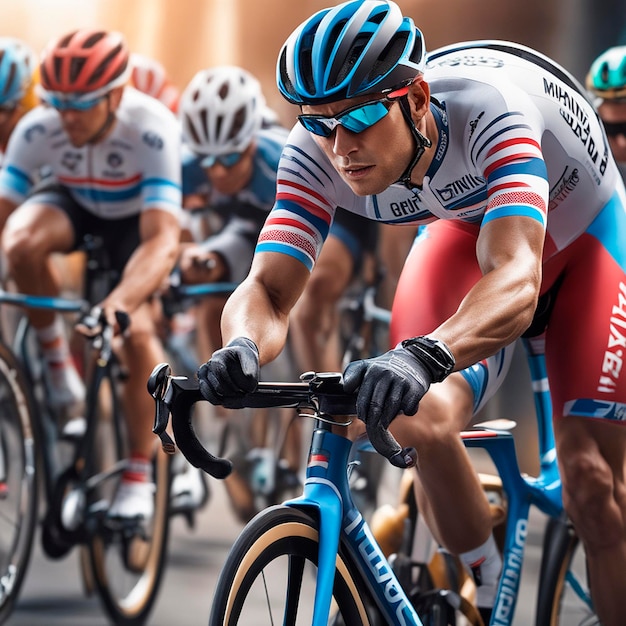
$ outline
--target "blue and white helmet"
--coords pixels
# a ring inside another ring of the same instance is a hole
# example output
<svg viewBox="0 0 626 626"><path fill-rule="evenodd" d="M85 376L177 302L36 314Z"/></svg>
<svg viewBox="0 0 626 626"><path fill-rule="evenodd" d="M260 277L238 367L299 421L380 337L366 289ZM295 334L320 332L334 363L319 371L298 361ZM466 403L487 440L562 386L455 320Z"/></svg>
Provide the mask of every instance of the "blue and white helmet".
<svg viewBox="0 0 626 626"><path fill-rule="evenodd" d="M405 17L396 3L384 0L352 0L336 6L319 11L299 26L286 41L280 52L277 65L277 84L282 95L290 102L296 104L321 104L363 95L389 92L409 83L425 69L425 46L422 34L409 17Z"/></svg>
<svg viewBox="0 0 626 626"><path fill-rule="evenodd" d="M33 51L21 40L9 37L0 37L0 105L5 106L15 105L24 97L31 84L35 65L35 59Z"/></svg>
<svg viewBox="0 0 626 626"><path fill-rule="evenodd" d="M588 90L598 97L604 100L626 100L626 46L615 46L605 51L599 56L595 60L592 64L586 78L586 85Z"/></svg>

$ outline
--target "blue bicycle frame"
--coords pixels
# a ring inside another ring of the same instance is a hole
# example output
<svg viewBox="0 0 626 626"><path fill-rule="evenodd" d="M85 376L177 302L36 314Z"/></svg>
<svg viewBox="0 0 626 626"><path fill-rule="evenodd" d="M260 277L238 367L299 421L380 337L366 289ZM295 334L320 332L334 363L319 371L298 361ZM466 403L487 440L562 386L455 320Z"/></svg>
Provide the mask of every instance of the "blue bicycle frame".
<svg viewBox="0 0 626 626"><path fill-rule="evenodd" d="M490 624L494 626L510 626L513 620L521 579L521 572L527 533L527 526L530 506L533 505L550 517L559 517L563 512L560 477L558 470L554 436L552 426L552 410L544 354L534 354L527 343L525 344L533 389L538 430L538 443L540 462L540 471L537 477L526 476L521 473L518 463L513 435L507 431L489 427L488 421L482 430L463 432L461 436L467 448L483 448L488 452L496 467L507 497L508 507L502 572Z"/></svg>
<svg viewBox="0 0 626 626"><path fill-rule="evenodd" d="M352 501L346 471L353 445L347 438L330 432L327 424L314 431L308 461L303 496L284 502L286 506L297 508L309 513L312 509L319 520L319 545L315 600L312 626L324 626L328 623L336 564L336 559L341 533L349 553L367 579L368 589L389 626L420 626L422 623L375 540L365 520Z"/></svg>

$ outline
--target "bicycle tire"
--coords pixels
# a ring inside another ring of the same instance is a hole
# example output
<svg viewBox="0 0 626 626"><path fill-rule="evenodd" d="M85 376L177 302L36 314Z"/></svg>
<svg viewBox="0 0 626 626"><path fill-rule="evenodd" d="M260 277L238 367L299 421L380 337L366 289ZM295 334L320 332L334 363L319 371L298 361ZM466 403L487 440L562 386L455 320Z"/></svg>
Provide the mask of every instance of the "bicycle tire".
<svg viewBox="0 0 626 626"><path fill-rule="evenodd" d="M34 419L33 403L21 369L9 348L0 342L0 442L2 457L0 475L3 487L0 496L0 624L4 623L12 612L28 568L38 512L38 455L39 435L38 426Z"/></svg>
<svg viewBox="0 0 626 626"><path fill-rule="evenodd" d="M209 621L209 626L235 626L236 624L262 626L267 623L279 623L292 626L312 623L312 601L314 597L315 576L313 571L305 571L316 566L318 549L318 522L301 510L279 505L264 510L246 526L232 547L218 579ZM340 545L333 591L334 612L329 625L347 624L351 626L378 626L385 623L367 592L360 575L349 556ZM274 610L283 603L283 618L273 622L271 615L263 616L265 610ZM261 607L258 592L266 604L272 601L272 607ZM301 598L306 598L306 604L301 604Z"/></svg>
<svg viewBox="0 0 626 626"><path fill-rule="evenodd" d="M149 524L141 529L144 538L135 532L130 534L127 528L113 529L106 520L106 515L101 515L94 525L87 538L89 568L86 573L85 586L94 585L106 614L115 626L138 626L146 622L157 598L165 566L169 533L169 505L171 481L171 457L159 449L155 456L153 467L156 488L155 493L154 514ZM110 384L100 390L109 396L104 402L104 409L110 409L109 419L114 431L113 436L104 440L115 441L112 463L126 457L120 443L126 440L120 432L123 427L121 413L118 409L117 396L113 388L113 383L109 380ZM110 501L116 480L110 480L108 485L102 487L109 492L100 494L104 501ZM106 420L99 414L99 419L106 424Z"/></svg>
<svg viewBox="0 0 626 626"><path fill-rule="evenodd" d="M584 549L572 526L567 520L550 518L545 533L538 591L536 621L536 626L585 626L600 625L591 605Z"/></svg>

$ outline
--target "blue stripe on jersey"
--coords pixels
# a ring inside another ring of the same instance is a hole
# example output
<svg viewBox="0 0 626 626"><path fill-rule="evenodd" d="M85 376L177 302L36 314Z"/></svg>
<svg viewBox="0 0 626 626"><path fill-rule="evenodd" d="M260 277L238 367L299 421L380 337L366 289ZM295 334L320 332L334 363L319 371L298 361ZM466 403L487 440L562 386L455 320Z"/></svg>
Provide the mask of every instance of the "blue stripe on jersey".
<svg viewBox="0 0 626 626"><path fill-rule="evenodd" d="M300 206L297 202L288 200L281 198L276 201L273 211L280 210L284 210L295 214L312 224L315 229L319 231L321 237L325 240L329 231L329 223L313 214L306 209Z"/></svg>
<svg viewBox="0 0 626 626"><path fill-rule="evenodd" d="M9 165L0 170L0 175L2 178L2 184L22 195L27 195L32 186L32 181L28 175L23 171L13 166Z"/></svg>
<svg viewBox="0 0 626 626"><path fill-rule="evenodd" d="M316 172L323 173L329 183L332 181L330 175L322 168L307 154L300 148L292 144L286 144L283 153L283 159L292 161L309 173L314 177L316 181L323 185L324 183L316 173L299 158L294 154L289 153L289 149L298 154L315 167ZM289 170L283 167L279 167L279 172L284 170L292 174L302 177L297 171Z"/></svg>
<svg viewBox="0 0 626 626"><path fill-rule="evenodd" d="M525 175L536 176L548 181L547 168L544 160L539 158L526 158L522 161L515 162L497 168L489 175L488 180L490 184L499 179L508 176Z"/></svg>
<svg viewBox="0 0 626 626"><path fill-rule="evenodd" d="M474 160L478 159L483 150L487 149L493 142L498 140L505 133L517 129L524 129L532 132L531 126L527 124L510 124L499 129L486 139L484 143L478 150L474 156Z"/></svg>
<svg viewBox="0 0 626 626"><path fill-rule="evenodd" d="M586 232L598 239L603 246L620 266L623 271L626 271L626 248L623 239L620 239L622 233L626 232L626 209L620 200L619 194L615 193L589 226Z"/></svg>
<svg viewBox="0 0 626 626"><path fill-rule="evenodd" d="M159 178L147 178L149 179L144 179L141 183L143 187L150 186L150 185L155 186L159 186L172 187L177 190L181 190L181 185L169 179Z"/></svg>
<svg viewBox="0 0 626 626"><path fill-rule="evenodd" d="M481 225L482 227L489 222L502 217L517 216L525 216L536 220L545 226L545 215L539 210L533 207L526 205L508 204L508 205L493 209L485 213Z"/></svg>
<svg viewBox="0 0 626 626"><path fill-rule="evenodd" d="M275 242L263 242L256 245L255 253L268 252L274 252L288 255L298 260L304 264L310 272L313 268L313 264L309 256L305 254L300 250L291 246Z"/></svg>
<svg viewBox="0 0 626 626"><path fill-rule="evenodd" d="M474 139L473 144L472 153L476 148L480 139L496 124L503 119L510 116L522 114L518 111L512 111L510 112L506 112L495 118L490 122L478 133ZM477 155L472 155L472 159L474 162ZM485 143L484 141L481 145L481 151L485 144Z"/></svg>
<svg viewBox="0 0 626 626"><path fill-rule="evenodd" d="M69 185L67 186L76 197L84 199L88 202L109 203L117 203L126 201L140 196L140 184L123 190L110 191L91 188L82 188Z"/></svg>

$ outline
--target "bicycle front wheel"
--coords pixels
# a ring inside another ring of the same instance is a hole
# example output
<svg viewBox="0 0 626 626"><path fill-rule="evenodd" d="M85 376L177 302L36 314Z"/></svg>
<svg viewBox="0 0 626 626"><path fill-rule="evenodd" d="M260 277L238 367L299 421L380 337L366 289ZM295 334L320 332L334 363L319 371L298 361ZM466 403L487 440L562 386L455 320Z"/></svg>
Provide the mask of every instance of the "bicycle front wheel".
<svg viewBox="0 0 626 626"><path fill-rule="evenodd" d="M583 547L570 523L561 519L549 519L544 541L544 555L542 560L537 607L537 626L592 626L600 623L593 609L589 588L586 561Z"/></svg>
<svg viewBox="0 0 626 626"><path fill-rule="evenodd" d="M317 568L318 540L318 523L302 511L279 505L265 510L255 517L244 529L232 548L218 580L209 622L210 626L220 626L281 624L288 626L311 625ZM368 596L358 573L348 556L340 549L337 556L330 625L345 624L352 626L377 626L384 623Z"/></svg>
<svg viewBox="0 0 626 626"><path fill-rule="evenodd" d="M37 473L36 450L38 432L33 421L32 404L19 367L8 348L0 343L0 624L6 620L12 611L27 569L37 518Z"/></svg>

